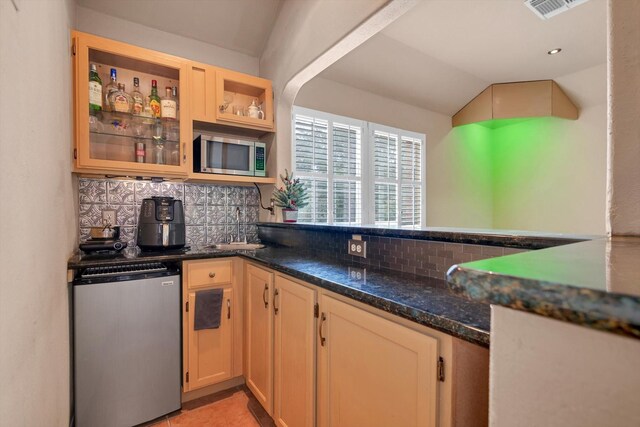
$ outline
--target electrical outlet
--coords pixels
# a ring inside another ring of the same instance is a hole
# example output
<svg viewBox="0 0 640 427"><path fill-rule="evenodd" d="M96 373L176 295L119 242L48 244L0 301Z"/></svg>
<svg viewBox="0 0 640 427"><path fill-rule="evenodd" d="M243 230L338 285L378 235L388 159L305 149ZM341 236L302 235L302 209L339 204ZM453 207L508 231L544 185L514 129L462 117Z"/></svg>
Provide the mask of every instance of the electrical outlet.
<svg viewBox="0 0 640 427"><path fill-rule="evenodd" d="M356 256L366 258L366 242L361 240L357 240L351 239L348 242L348 254Z"/></svg>
<svg viewBox="0 0 640 427"><path fill-rule="evenodd" d="M112 209L104 209L106 210L102 210L102 217L103 223L107 223L111 225L117 225L117 214L116 210Z"/></svg>

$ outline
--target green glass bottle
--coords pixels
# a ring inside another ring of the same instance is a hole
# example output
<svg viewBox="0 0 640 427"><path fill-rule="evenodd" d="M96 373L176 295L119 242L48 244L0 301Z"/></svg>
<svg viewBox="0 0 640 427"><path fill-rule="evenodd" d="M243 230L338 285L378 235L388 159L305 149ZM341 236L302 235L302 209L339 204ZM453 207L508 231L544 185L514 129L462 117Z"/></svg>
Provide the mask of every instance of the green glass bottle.
<svg viewBox="0 0 640 427"><path fill-rule="evenodd" d="M95 115L97 113L102 110L102 82L97 72L96 64L90 64L89 83L89 110L91 115Z"/></svg>
<svg viewBox="0 0 640 427"><path fill-rule="evenodd" d="M150 105L152 112L152 116L155 118L161 118L161 101L158 95L157 86L157 81L152 79L152 87L151 94L149 97L150 101Z"/></svg>

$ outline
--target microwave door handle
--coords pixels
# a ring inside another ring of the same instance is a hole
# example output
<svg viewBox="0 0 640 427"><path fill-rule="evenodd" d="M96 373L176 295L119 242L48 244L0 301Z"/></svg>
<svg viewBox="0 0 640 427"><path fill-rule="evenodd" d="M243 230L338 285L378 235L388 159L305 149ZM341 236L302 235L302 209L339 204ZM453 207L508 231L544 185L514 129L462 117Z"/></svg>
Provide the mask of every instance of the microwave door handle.
<svg viewBox="0 0 640 427"><path fill-rule="evenodd" d="M249 163L249 175L254 176L255 176L255 144L253 144L249 146L250 150Z"/></svg>

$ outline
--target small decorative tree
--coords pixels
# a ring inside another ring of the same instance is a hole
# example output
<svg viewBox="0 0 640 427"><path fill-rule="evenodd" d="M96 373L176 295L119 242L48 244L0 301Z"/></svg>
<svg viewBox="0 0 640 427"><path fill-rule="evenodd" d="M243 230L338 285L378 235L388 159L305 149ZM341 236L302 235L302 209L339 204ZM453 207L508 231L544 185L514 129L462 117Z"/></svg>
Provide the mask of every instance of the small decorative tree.
<svg viewBox="0 0 640 427"><path fill-rule="evenodd" d="M296 222L298 210L308 205L309 201L309 196L305 184L294 178L293 173L289 174L288 170L285 169L285 175L280 175L283 185L279 188L276 187L273 194L274 204L282 209L284 222Z"/></svg>

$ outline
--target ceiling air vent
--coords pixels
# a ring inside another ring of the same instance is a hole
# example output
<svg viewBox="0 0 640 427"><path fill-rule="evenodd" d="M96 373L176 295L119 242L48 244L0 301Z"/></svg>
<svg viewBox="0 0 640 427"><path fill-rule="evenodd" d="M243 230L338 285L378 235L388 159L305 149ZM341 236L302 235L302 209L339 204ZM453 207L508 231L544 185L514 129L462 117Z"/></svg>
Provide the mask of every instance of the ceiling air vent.
<svg viewBox="0 0 640 427"><path fill-rule="evenodd" d="M525 0L525 5L535 13L539 17L544 20L548 19L581 4L589 0Z"/></svg>

